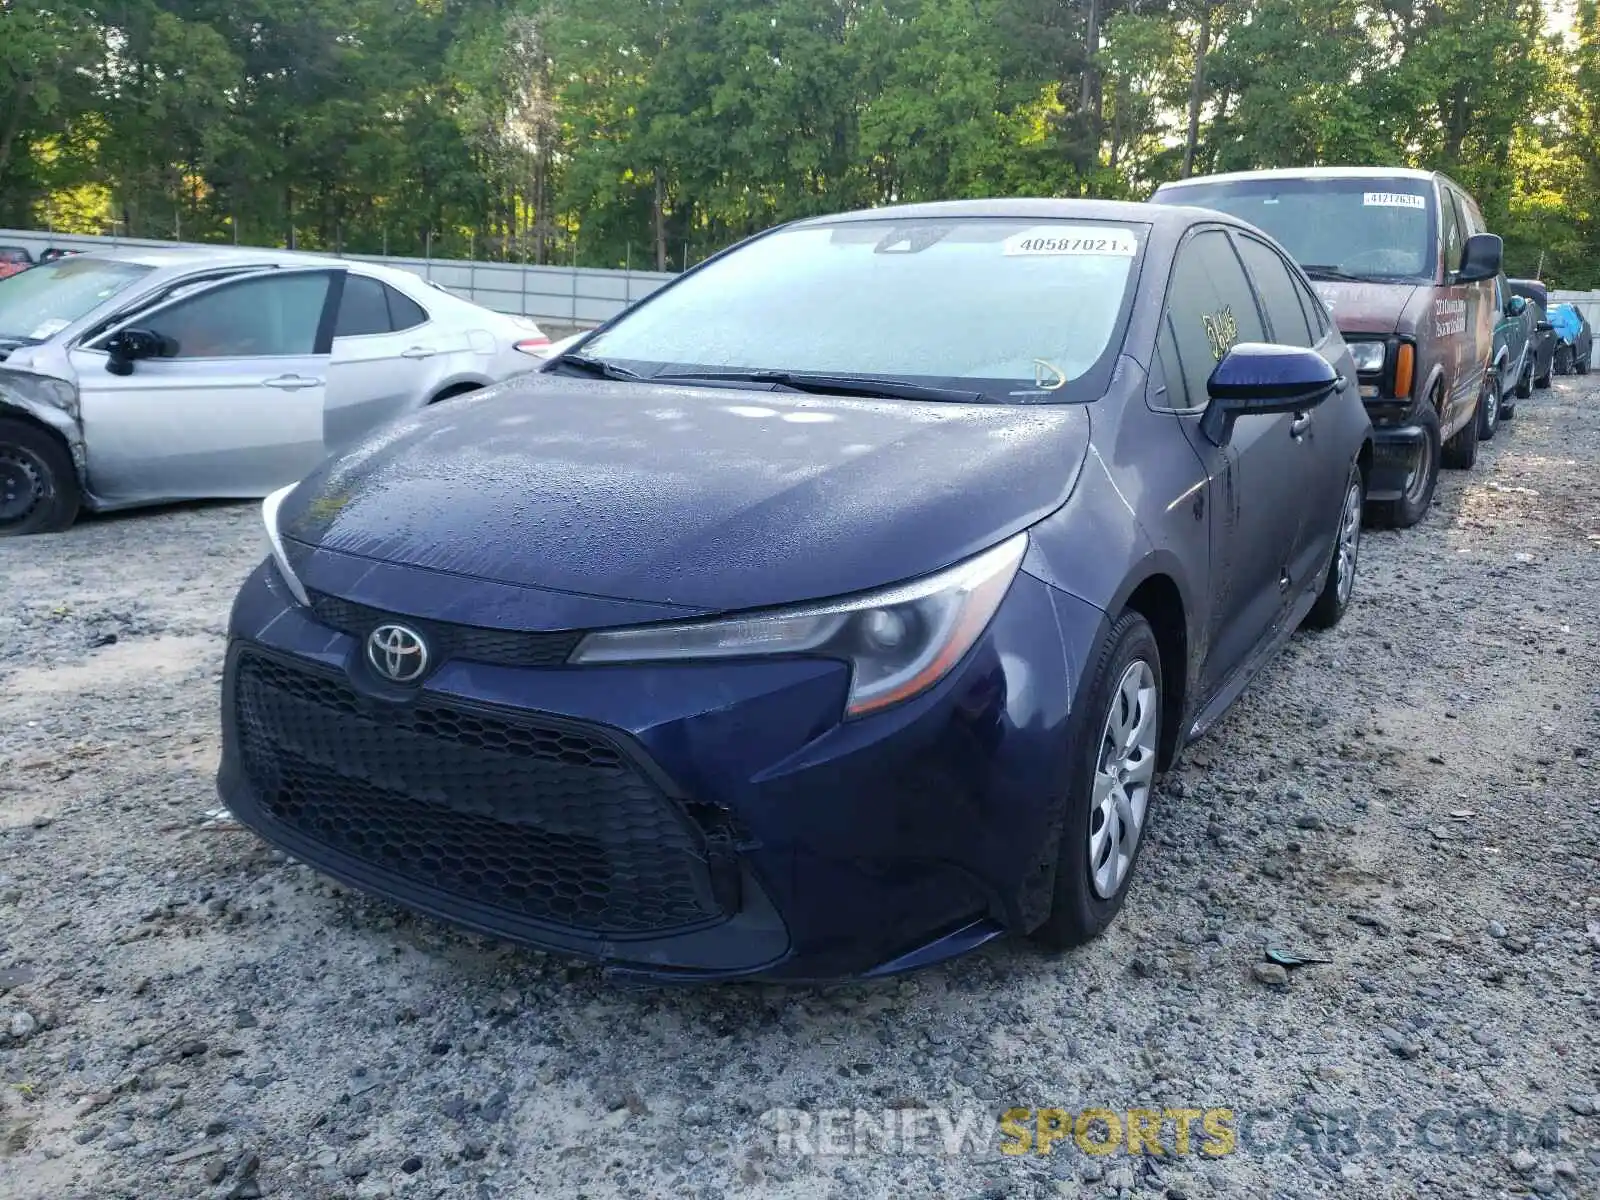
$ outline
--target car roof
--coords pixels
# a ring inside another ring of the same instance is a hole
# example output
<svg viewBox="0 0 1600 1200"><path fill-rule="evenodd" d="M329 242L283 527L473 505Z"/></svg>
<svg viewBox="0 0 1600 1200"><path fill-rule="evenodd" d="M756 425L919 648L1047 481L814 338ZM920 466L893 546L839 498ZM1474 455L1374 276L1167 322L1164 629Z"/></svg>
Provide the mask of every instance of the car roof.
<svg viewBox="0 0 1600 1200"><path fill-rule="evenodd" d="M326 256L285 250L224 247L128 247L98 247L75 257L99 259L140 265L159 270L279 264L317 265L342 261Z"/></svg>
<svg viewBox="0 0 1600 1200"><path fill-rule="evenodd" d="M1326 166L1325 167L1283 168L1230 172L1199 176L1162 184L1160 188L1173 190L1192 185L1257 180L1317 178L1336 179L1379 178L1430 181L1436 177L1436 172L1412 168L1371 166L1372 167Z"/></svg>
<svg viewBox="0 0 1600 1200"><path fill-rule="evenodd" d="M928 219L981 217L1022 219L1067 219L1136 222L1154 226L1188 225L1198 220L1244 223L1207 209L1124 201L1052 198L995 198L989 199L928 202L851 211L795 221L795 227L815 227L861 220Z"/></svg>

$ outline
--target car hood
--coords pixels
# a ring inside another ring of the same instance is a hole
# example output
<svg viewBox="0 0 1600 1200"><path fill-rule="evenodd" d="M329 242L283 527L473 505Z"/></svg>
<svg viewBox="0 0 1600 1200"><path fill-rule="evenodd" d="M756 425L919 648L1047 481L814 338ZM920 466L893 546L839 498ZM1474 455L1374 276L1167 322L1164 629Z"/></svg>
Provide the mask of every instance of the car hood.
<svg viewBox="0 0 1600 1200"><path fill-rule="evenodd" d="M1408 305L1418 289L1418 285L1406 283L1378 283L1313 280L1315 290L1334 317L1335 323L1343 334L1366 333L1386 335L1399 331Z"/></svg>
<svg viewBox="0 0 1600 1200"><path fill-rule="evenodd" d="M399 422L308 475L279 511L282 535L307 547L505 584L716 612L840 595L919 576L966 557L1041 519L1066 501L1089 445L1090 418L1083 405L967 405L825 397L774 391L601 382L538 374L514 380Z"/></svg>

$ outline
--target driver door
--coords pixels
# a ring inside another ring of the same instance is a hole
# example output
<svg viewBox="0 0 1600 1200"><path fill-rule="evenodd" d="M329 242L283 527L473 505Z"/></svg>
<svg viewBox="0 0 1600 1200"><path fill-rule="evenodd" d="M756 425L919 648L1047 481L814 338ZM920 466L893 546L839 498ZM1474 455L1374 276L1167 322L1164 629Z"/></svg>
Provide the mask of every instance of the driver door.
<svg viewBox="0 0 1600 1200"><path fill-rule="evenodd" d="M1218 360L1235 343L1269 341L1251 283L1226 234L1218 229L1201 229L1180 245L1171 275L1157 348L1169 395L1164 398L1201 461L1207 477L1211 573L1207 647L1200 678L1203 698L1213 697L1272 638L1283 623L1292 597L1293 565L1315 481L1301 415L1257 414L1240 417L1226 446L1216 447L1200 429L1209 396L1206 384Z"/></svg>
<svg viewBox="0 0 1600 1200"><path fill-rule="evenodd" d="M323 407L340 270L269 270L204 286L132 316L70 353L79 383L90 487L99 498L112 502L209 497L258 496L303 476L324 457ZM133 327L167 337L175 349L171 356L137 361L129 375L111 374L104 344L112 334Z"/></svg>

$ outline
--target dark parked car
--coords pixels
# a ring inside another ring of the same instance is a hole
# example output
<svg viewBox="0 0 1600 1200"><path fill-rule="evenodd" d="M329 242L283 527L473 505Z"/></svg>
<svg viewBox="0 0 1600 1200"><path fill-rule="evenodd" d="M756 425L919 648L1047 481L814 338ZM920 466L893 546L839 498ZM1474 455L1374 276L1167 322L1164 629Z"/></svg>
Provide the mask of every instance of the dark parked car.
<svg viewBox="0 0 1600 1200"><path fill-rule="evenodd" d="M1502 245L1467 192L1442 173L1396 168L1328 167L1235 173L1162 184L1153 198L1159 202L1221 209L1277 237L1311 277L1352 351L1360 376L1361 393L1373 422L1376 448L1369 497L1376 520L1407 528L1424 517L1435 491L1439 467L1470 468L1475 463L1482 408L1496 403L1502 390L1491 353L1498 314L1494 282L1501 269Z"/></svg>
<svg viewBox="0 0 1600 1200"><path fill-rule="evenodd" d="M656 976L818 978L903 971L1017 930L1060 948L1096 935L1121 906L1151 814L1156 774L1213 724L1300 624L1334 625L1352 597L1370 433L1349 353L1302 273L1265 236L1215 212L1110 202L1009 200L911 206L807 220L756 237L683 275L533 374L392 426L263 505L272 554L246 581L231 612L219 791L241 821L329 875L463 925Z"/></svg>
<svg viewBox="0 0 1600 1200"><path fill-rule="evenodd" d="M1536 308L1527 298L1513 293L1507 279L1502 275L1496 278L1496 300L1501 314L1495 328L1493 348L1495 376L1501 387L1495 404L1481 404L1479 412L1479 434L1481 441L1493 438L1500 421L1513 419L1517 400L1531 396L1534 375L1538 317Z"/></svg>
<svg viewBox="0 0 1600 1200"><path fill-rule="evenodd" d="M0 246L0 280L26 270L33 265L32 255L26 248L17 246Z"/></svg>
<svg viewBox="0 0 1600 1200"><path fill-rule="evenodd" d="M1549 316L1556 338L1554 358L1554 370L1556 374L1587 374L1592 353L1592 329L1582 311L1572 304L1563 302L1552 305Z"/></svg>
<svg viewBox="0 0 1600 1200"><path fill-rule="evenodd" d="M1508 282L1512 293L1528 299L1534 310L1535 335L1532 347L1533 367L1533 387L1541 389L1549 389L1554 371L1554 358L1557 338L1548 313L1550 302L1547 287L1540 281L1510 278Z"/></svg>

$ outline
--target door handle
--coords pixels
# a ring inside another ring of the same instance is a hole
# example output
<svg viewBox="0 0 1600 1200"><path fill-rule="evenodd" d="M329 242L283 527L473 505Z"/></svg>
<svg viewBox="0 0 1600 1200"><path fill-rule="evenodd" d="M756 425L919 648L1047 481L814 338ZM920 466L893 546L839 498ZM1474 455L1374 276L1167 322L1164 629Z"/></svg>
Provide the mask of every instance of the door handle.
<svg viewBox="0 0 1600 1200"><path fill-rule="evenodd" d="M313 378L302 377L295 375L283 375L272 379L264 380L262 385L280 390L293 391L322 386L324 380Z"/></svg>
<svg viewBox="0 0 1600 1200"><path fill-rule="evenodd" d="M1298 441L1305 433L1312 423L1312 415L1309 411L1295 414L1289 428L1290 436Z"/></svg>
<svg viewBox="0 0 1600 1200"><path fill-rule="evenodd" d="M424 359L435 355L439 352L432 347L420 346L412 346L401 352L400 357L407 359Z"/></svg>

